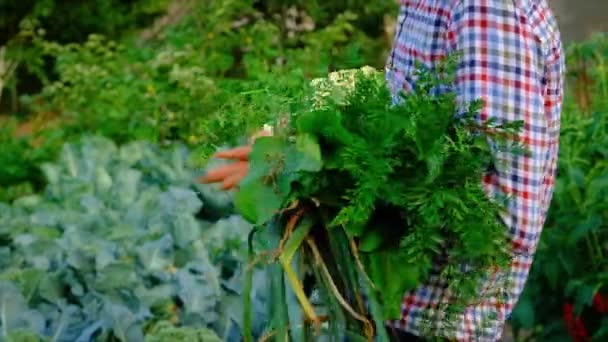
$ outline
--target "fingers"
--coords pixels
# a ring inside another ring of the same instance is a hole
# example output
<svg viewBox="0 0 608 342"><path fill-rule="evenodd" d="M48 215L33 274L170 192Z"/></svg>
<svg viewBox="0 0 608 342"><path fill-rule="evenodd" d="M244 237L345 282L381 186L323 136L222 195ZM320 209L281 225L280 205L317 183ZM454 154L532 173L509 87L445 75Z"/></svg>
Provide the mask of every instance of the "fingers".
<svg viewBox="0 0 608 342"><path fill-rule="evenodd" d="M248 168L248 163L245 161L240 161L234 163L216 168L210 171L205 175L200 178L200 183L209 183L222 182L228 178L236 174L246 173Z"/></svg>
<svg viewBox="0 0 608 342"><path fill-rule="evenodd" d="M248 169L248 163L249 155L252 150L252 146L243 146L232 149L218 152L213 155L214 158L236 160L236 162L231 164L219 167L211 170L205 175L200 178L200 182L204 184L222 182L222 186L224 190L228 190L234 187L247 175Z"/></svg>
<svg viewBox="0 0 608 342"><path fill-rule="evenodd" d="M268 128L267 130L266 128L254 134L251 138L249 146L243 146L224 151L221 151L214 154L213 157L223 159L248 160L249 155L252 150L252 146L254 142L257 138L264 137L272 136L273 134L272 129Z"/></svg>
<svg viewBox="0 0 608 342"><path fill-rule="evenodd" d="M244 179L247 174L247 169L236 170L238 171L235 174L231 175L226 178L225 179L223 183L223 189L225 190L229 190L233 188L237 185Z"/></svg>
<svg viewBox="0 0 608 342"><path fill-rule="evenodd" d="M242 146L236 148L224 151L217 152L217 153L213 155L213 157L223 159L229 159L244 160L242 161L248 160L250 152L251 152L252 148L251 146Z"/></svg>

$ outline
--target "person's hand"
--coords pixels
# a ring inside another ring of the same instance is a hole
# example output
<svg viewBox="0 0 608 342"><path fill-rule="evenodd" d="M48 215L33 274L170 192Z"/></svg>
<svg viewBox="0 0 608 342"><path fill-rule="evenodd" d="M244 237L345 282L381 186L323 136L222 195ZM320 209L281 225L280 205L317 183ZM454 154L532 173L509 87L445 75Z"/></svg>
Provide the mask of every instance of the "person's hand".
<svg viewBox="0 0 608 342"><path fill-rule="evenodd" d="M205 184L212 183L217 183L221 182L223 190L228 190L233 188L239 184L246 176L249 168L249 155L252 149L252 145L247 145L216 153L212 157L221 159L225 159L234 161L233 163L212 169L205 175L201 177L200 182ZM272 131L268 129L264 129L253 136L251 140L251 144L259 137L272 135Z"/></svg>
<svg viewBox="0 0 608 342"><path fill-rule="evenodd" d="M234 188L247 174L249 166L249 157L252 147L250 146L243 146L232 149L219 152L213 155L214 158L233 160L233 163L222 166L212 169L205 175L201 177L200 181L205 184L223 182L222 186L224 190L228 190Z"/></svg>

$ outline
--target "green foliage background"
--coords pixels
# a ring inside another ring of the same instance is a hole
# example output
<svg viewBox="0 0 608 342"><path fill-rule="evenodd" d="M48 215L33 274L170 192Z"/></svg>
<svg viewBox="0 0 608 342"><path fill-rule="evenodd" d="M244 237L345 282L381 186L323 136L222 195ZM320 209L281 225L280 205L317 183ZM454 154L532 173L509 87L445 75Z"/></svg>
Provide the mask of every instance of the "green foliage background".
<svg viewBox="0 0 608 342"><path fill-rule="evenodd" d="M49 112L57 114L62 128L38 132L50 146L47 157L50 161L62 142L88 132L104 135L120 143L140 139L162 143L181 141L197 148L197 153L205 155L223 143L233 143L240 137L251 132L273 114L288 109L286 99L295 94L307 78L323 75L332 70L366 64L381 66L388 42L382 39L383 22L368 17L378 18L392 1L383 1L372 4L355 1L348 11L326 12L325 5L305 2L318 17L312 17L295 3L237 0L202 2L176 1L178 8L183 7L185 13L172 25L168 25L148 39L143 39L141 34L126 32L117 39L95 33L72 37L66 42L61 41L38 20L37 7L21 21L21 30L7 42L7 58L19 61L24 68L36 70L37 80L42 83L41 91L33 93L22 92L14 85L28 80L18 73L8 80L6 93L18 93L19 110L30 117ZM35 180L34 188L41 188L32 163L25 162L15 167L22 168L0 176L2 188ZM27 153L19 145L0 151L0 159ZM357 26L362 19L376 22L375 28L364 31ZM160 1L147 7L160 8L166 2ZM131 17L129 27L136 25L136 19ZM78 6L65 11L79 11ZM276 94L271 102L268 93ZM14 96L5 95L7 101ZM86 25L77 20L76 25Z"/></svg>

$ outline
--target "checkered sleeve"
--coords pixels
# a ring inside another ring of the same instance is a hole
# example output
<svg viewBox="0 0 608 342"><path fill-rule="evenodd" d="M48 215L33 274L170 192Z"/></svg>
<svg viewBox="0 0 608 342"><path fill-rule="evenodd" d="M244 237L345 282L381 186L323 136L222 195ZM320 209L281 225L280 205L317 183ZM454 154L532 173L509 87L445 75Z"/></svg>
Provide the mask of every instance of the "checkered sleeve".
<svg viewBox="0 0 608 342"><path fill-rule="evenodd" d="M550 205L553 193L553 189L557 170L559 143L561 114L562 108L564 83L565 63L565 58L560 39L556 39L554 45L550 48L545 69L545 100L544 104L548 122L549 145L548 154L550 159L547 165L544 183L544 195L542 199L543 219L543 223Z"/></svg>
<svg viewBox="0 0 608 342"><path fill-rule="evenodd" d="M519 140L530 153L526 155L516 155L496 150L494 154L497 169L485 179L486 188L490 195L506 195L511 197L508 211L503 218L516 253L530 254L535 250L541 231L550 194L556 156L556 135L559 130L559 109L547 102L558 101L561 87L555 73L561 73L557 64L547 65L548 47L533 30L524 29L529 23L521 21L525 16L509 1L462 1L453 11L447 34L452 48L463 53L457 77L457 87L460 99L466 103L478 99L485 102L479 119L483 121L494 117L498 122L520 120L525 122ZM548 79L555 84L547 88ZM547 78L547 71L554 74Z"/></svg>

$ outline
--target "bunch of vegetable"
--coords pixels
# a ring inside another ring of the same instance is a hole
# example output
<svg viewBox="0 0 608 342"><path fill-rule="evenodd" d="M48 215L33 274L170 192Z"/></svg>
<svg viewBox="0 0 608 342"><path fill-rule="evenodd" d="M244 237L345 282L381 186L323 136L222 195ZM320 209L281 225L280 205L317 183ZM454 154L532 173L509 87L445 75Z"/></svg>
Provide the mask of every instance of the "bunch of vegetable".
<svg viewBox="0 0 608 342"><path fill-rule="evenodd" d="M266 262L274 285L272 332L282 341L288 340L296 325L284 305L287 291L293 291L304 313L304 333L318 333L325 328L332 337L355 336L387 340L384 321L399 318L401 298L406 291L415 288L431 274L435 263L441 261L443 266L439 274L458 300L444 310L457 310L477 293L480 279L509 261L504 227L498 217L508 198L489 198L483 190L481 180L485 173L504 166L493 157L492 150L500 150L504 153L523 153L516 137L522 122L481 121L477 114L481 102L459 106L452 88L456 58L450 57L434 73L419 67L415 92L401 95L396 101L387 86L382 73L368 67L334 73L327 78L313 81L306 97L294 99L289 116L274 128L274 136L257 138L251 151L249 172L235 197L235 206L245 218L256 225L250 237L251 258L254 263ZM325 307L316 309L314 303L320 295ZM283 276L290 286L284 288Z"/></svg>

